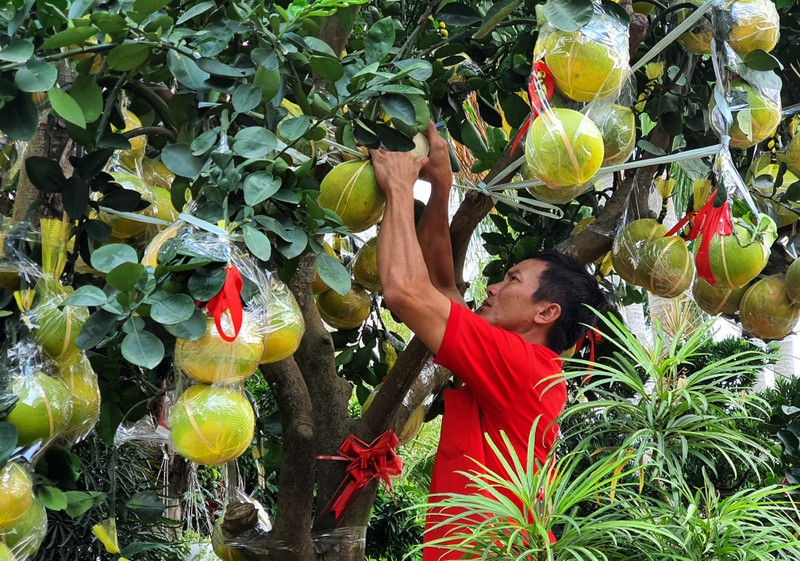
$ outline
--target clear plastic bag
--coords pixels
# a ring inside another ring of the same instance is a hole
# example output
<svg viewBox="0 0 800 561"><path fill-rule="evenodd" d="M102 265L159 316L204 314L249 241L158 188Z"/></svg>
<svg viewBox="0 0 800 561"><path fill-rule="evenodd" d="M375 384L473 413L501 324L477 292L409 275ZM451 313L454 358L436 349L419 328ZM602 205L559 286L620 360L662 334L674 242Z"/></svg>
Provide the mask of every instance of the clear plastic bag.
<svg viewBox="0 0 800 561"><path fill-rule="evenodd" d="M5 532L24 520L28 512L33 506L35 499L31 476L27 468L19 462L9 461L0 471L0 532Z"/></svg>
<svg viewBox="0 0 800 561"><path fill-rule="evenodd" d="M740 301L740 320L745 331L763 340L772 340L781 339L791 334L800 319L800 307L794 305L788 297L784 279L780 276L770 276L759 280L751 284Z"/></svg>
<svg viewBox="0 0 800 561"><path fill-rule="evenodd" d="M4 544L12 553L14 561L21 561L33 558L41 546L47 533L48 526L46 509L38 499L34 499L27 511L19 520L5 527L0 527L0 544ZM0 550L0 559L3 559L1 548Z"/></svg>
<svg viewBox="0 0 800 561"><path fill-rule="evenodd" d="M138 176L127 172L110 172L115 182L120 184L123 188L135 191L141 195L142 199L150 203L148 207L138 213L145 217L149 217L169 223L174 222L178 216L178 212L172 205L170 192L162 187L148 184L145 180ZM101 211L98 217L112 228L111 237L117 240L126 240L143 234L148 228L149 222ZM102 198L99 203L102 207Z"/></svg>
<svg viewBox="0 0 800 561"><path fill-rule="evenodd" d="M774 3L769 0L718 0L714 5L715 19L720 27L718 37L723 37L740 56L744 56L757 49L762 49L768 52L774 48L779 38L780 28L779 16ZM681 35L679 41L687 51L708 56L712 52L711 43L714 33L714 22L710 13L701 19L688 31ZM688 14L688 10L678 10L677 19L680 24ZM705 0L687 0L692 4L699 6L705 3ZM685 0L673 0L672 5L685 4Z"/></svg>
<svg viewBox="0 0 800 561"><path fill-rule="evenodd" d="M627 221L623 220L621 224L624 224L615 237L612 246L612 265L616 274L628 283L642 286L645 282L639 275L641 256L644 247L650 242L663 238L667 233L667 228L651 217Z"/></svg>
<svg viewBox="0 0 800 561"><path fill-rule="evenodd" d="M33 308L25 314L28 325L32 330L35 341L54 359L78 352L76 341L78 335L89 316L88 308L80 306L62 306L63 302L75 291L71 286L63 286L52 278L44 277L39 280L35 286L36 297Z"/></svg>
<svg viewBox="0 0 800 561"><path fill-rule="evenodd" d="M72 399L72 413L63 435L70 443L76 443L84 439L96 424L100 414L101 398L97 376L84 352L77 352L61 357L57 364L57 378L61 379L68 386Z"/></svg>
<svg viewBox="0 0 800 561"><path fill-rule="evenodd" d="M305 331L305 323L298 303L287 285L274 276L270 276L268 283L248 304L248 309L259 329L262 334L263 352L260 359L260 363L265 364L277 362L293 355L299 346Z"/></svg>

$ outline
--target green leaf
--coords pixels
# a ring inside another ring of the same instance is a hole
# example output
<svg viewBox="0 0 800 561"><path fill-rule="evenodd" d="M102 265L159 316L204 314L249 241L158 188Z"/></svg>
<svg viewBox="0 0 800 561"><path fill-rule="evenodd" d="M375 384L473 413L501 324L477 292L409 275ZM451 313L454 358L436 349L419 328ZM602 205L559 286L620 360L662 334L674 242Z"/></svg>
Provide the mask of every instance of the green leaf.
<svg viewBox="0 0 800 561"><path fill-rule="evenodd" d="M200 92L206 92L211 88L205 82L210 76L210 74L200 69L198 65L190 58L172 50L167 51L167 64L170 71L177 81L187 88Z"/></svg>
<svg viewBox="0 0 800 561"><path fill-rule="evenodd" d="M74 100L78 103L82 112L86 123L91 123L98 119L101 115L103 110L103 102L102 89L92 77L87 75L79 74L75 82L70 90L70 94Z"/></svg>
<svg viewBox="0 0 800 561"><path fill-rule="evenodd" d="M54 111L65 120L81 128L86 128L86 123L84 115L78 102L67 93L56 86L49 90L48 94L48 98Z"/></svg>
<svg viewBox="0 0 800 561"><path fill-rule="evenodd" d="M37 61L33 61L18 70L15 75L15 83L20 90L26 92L32 92L47 91L55 85L58 76L58 72L55 66L45 62Z"/></svg>
<svg viewBox="0 0 800 561"><path fill-rule="evenodd" d="M189 340L194 340L198 339L204 335L206 331L206 318L201 309L196 306L192 315L188 320L175 324L168 324L164 325L165 330L172 335L177 338Z"/></svg>
<svg viewBox="0 0 800 561"><path fill-rule="evenodd" d="M176 22L176 26L181 24L197 16L202 14L211 9L215 7L215 3L211 1L205 1L197 4L186 10Z"/></svg>
<svg viewBox="0 0 800 561"><path fill-rule="evenodd" d="M305 115L302 116L285 119L280 122L278 126L278 133L285 142L292 142L302 137L309 129L313 120L313 117Z"/></svg>
<svg viewBox="0 0 800 561"><path fill-rule="evenodd" d="M28 177L36 188L45 193L57 193L62 192L67 180L60 165L54 160L38 156L31 156L25 160L25 166Z"/></svg>
<svg viewBox="0 0 800 561"><path fill-rule="evenodd" d="M401 69L401 74L406 75L418 81L424 81L431 77L433 70L431 63L425 60L415 59L407 59L394 62L397 67Z"/></svg>
<svg viewBox="0 0 800 561"><path fill-rule="evenodd" d="M284 239L288 238L288 243L281 243L278 248L279 252L288 259L292 259L302 254L308 244L308 238L305 232L300 227L296 227L286 231L286 235Z"/></svg>
<svg viewBox="0 0 800 561"><path fill-rule="evenodd" d="M187 288L191 297L198 301L205 302L210 300L219 293L223 286L226 274L224 268L217 268L212 270L200 269L194 272L187 282Z"/></svg>
<svg viewBox="0 0 800 561"><path fill-rule="evenodd" d="M381 97L381 101L386 111L387 115L391 118L395 118L410 126L414 126L416 121L416 112L413 104L407 97L396 94L389 94Z"/></svg>
<svg viewBox="0 0 800 561"><path fill-rule="evenodd" d="M13 424L4 421L0 421L0 471L2 469L15 450L18 442L18 428Z"/></svg>
<svg viewBox="0 0 800 561"><path fill-rule="evenodd" d="M153 491L139 491L125 503L125 507L136 514L141 520L147 523L155 523L159 521L165 509L164 505L160 498Z"/></svg>
<svg viewBox="0 0 800 561"><path fill-rule="evenodd" d="M136 250L132 247L125 244L111 244L100 247L91 254L91 266L102 273L108 273L121 264L126 263L139 263Z"/></svg>
<svg viewBox="0 0 800 561"><path fill-rule="evenodd" d="M133 42L128 43L124 43L112 49L108 54L106 61L110 68L121 71L132 71L137 69L141 66L146 63L151 53L149 45Z"/></svg>
<svg viewBox="0 0 800 561"><path fill-rule="evenodd" d="M124 263L119 265L107 274L106 281L111 287L122 292L129 292L133 291L139 281L146 272L146 268L140 263Z"/></svg>
<svg viewBox="0 0 800 561"><path fill-rule="evenodd" d="M25 62L33 55L34 49L34 44L27 40L17 40L4 48L0 49L0 60L11 62Z"/></svg>
<svg viewBox="0 0 800 561"><path fill-rule="evenodd" d="M164 147L161 155L162 161L167 168L177 175L195 180L199 175L205 163L205 159L193 155L190 145L186 144L171 144Z"/></svg>
<svg viewBox="0 0 800 561"><path fill-rule="evenodd" d="M262 102L262 93L259 88L252 84L242 84L237 87L232 96L232 104L235 111L239 113L245 113L254 109Z"/></svg>
<svg viewBox="0 0 800 561"><path fill-rule="evenodd" d="M45 485L40 488L37 493L37 497L45 508L52 511L61 511L67 508L68 504L67 496L58 488L51 485Z"/></svg>
<svg viewBox="0 0 800 561"><path fill-rule="evenodd" d="M783 70L784 68L781 62L773 55L761 49L757 49L748 53L743 62L749 68L758 71L773 71L777 69Z"/></svg>
<svg viewBox="0 0 800 561"><path fill-rule="evenodd" d="M310 56L309 63L313 71L328 80L335 81L339 80L344 74L344 69L340 61L335 58L327 56Z"/></svg>
<svg viewBox="0 0 800 561"><path fill-rule="evenodd" d="M555 26L557 29L568 32L576 31L585 25L589 23L593 15L593 7L592 0L548 0L544 6L543 10L548 22Z"/></svg>
<svg viewBox="0 0 800 561"><path fill-rule="evenodd" d="M164 325L170 325L180 323L186 321L191 318L196 308L194 301L189 295L180 293L172 293L163 291L159 291L151 295L147 300L151 305L150 316L155 321Z"/></svg>
<svg viewBox="0 0 800 561"><path fill-rule="evenodd" d="M68 502L65 512L71 517L76 518L82 515L95 506L98 506L105 502L106 496L104 493L93 491L86 492L78 491L68 491L64 493Z"/></svg>
<svg viewBox="0 0 800 561"><path fill-rule="evenodd" d="M317 254L316 263L316 271L322 281L337 293L344 296L350 292L351 288L351 278L347 270L341 262L336 258L325 253Z"/></svg>
<svg viewBox="0 0 800 561"><path fill-rule="evenodd" d="M196 61L198 67L202 70L212 75L228 78L241 78L245 76L249 73L247 69L240 69L223 63L216 59L203 57ZM252 72L256 71L253 67Z"/></svg>
<svg viewBox="0 0 800 561"><path fill-rule="evenodd" d="M243 228L244 241L247 247L257 258L263 261L268 261L271 255L271 245L268 237L257 229L246 224Z"/></svg>
<svg viewBox="0 0 800 561"><path fill-rule="evenodd" d="M659 156L667 153L661 148L646 140L642 139L637 142L637 146L647 152Z"/></svg>
<svg viewBox="0 0 800 561"><path fill-rule="evenodd" d="M76 339L76 346L81 349L85 350L93 348L100 344L117 321L117 314L113 314L104 310L98 310L92 314L84 325Z"/></svg>
<svg viewBox="0 0 800 561"><path fill-rule="evenodd" d="M206 156L208 151L214 147L217 143L218 137L218 132L215 128L202 133L192 141L190 146L192 155L197 157Z"/></svg>
<svg viewBox="0 0 800 561"><path fill-rule="evenodd" d="M456 2L451 2L443 6L436 14L436 19L444 23L448 26L462 27L472 25L481 21L482 17L475 9L468 5Z"/></svg>
<svg viewBox="0 0 800 561"><path fill-rule="evenodd" d="M247 127L241 130L235 135L232 150L237 154L246 158L266 158L269 153L277 147L277 139L272 132L263 127Z"/></svg>
<svg viewBox="0 0 800 561"><path fill-rule="evenodd" d="M522 0L502 0L492 4L483 19L482 25L477 29L473 35L473 39L479 41L483 39L493 31L495 27L505 19L518 7Z"/></svg>
<svg viewBox="0 0 800 561"><path fill-rule="evenodd" d="M144 16L152 14L160 10L169 4L171 0L135 0L133 6L133 10L139 14Z"/></svg>
<svg viewBox="0 0 800 561"><path fill-rule="evenodd" d="M303 38L311 52L318 53L322 54L328 57L336 58L337 54L333 50L329 44L322 40L312 36Z"/></svg>
<svg viewBox="0 0 800 561"><path fill-rule="evenodd" d="M249 174L244 181L243 187L245 203L249 206L254 206L262 202L270 197L280 189L281 185L281 180L264 171Z"/></svg>
<svg viewBox="0 0 800 561"><path fill-rule="evenodd" d="M74 49L78 46L82 46L88 38L98 34L99 30L93 26L83 26L70 28L48 37L43 43L41 48L44 50L59 49L65 47L70 47Z"/></svg>
<svg viewBox="0 0 800 561"><path fill-rule="evenodd" d="M393 18L389 17L385 17L371 26L367 34L366 43L364 48L366 64L380 63L390 51L395 41L395 32Z"/></svg>
<svg viewBox="0 0 800 561"><path fill-rule="evenodd" d="M98 287L91 285L85 285L78 288L61 303L61 306L100 306L106 303L108 296Z"/></svg>
<svg viewBox="0 0 800 561"><path fill-rule="evenodd" d="M153 369L163 360L165 352L164 346L160 339L150 332L137 330L126 335L122 342L120 349L124 358L133 364L148 369Z"/></svg>
<svg viewBox="0 0 800 561"><path fill-rule="evenodd" d="M12 140L19 141L23 141L30 140L36 132L39 122L38 111L30 96L22 94L15 97L0 108L0 131Z"/></svg>

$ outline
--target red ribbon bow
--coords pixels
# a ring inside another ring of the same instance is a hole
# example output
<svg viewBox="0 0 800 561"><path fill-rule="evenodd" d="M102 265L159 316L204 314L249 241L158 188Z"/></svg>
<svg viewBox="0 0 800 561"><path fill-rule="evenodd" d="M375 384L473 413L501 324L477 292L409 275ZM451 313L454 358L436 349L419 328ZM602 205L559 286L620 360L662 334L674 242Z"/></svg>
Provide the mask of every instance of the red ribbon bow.
<svg viewBox="0 0 800 561"><path fill-rule="evenodd" d="M580 351L587 342L589 345L589 362L591 363L595 362L595 344L602 342L602 334L598 331L593 330L595 329L590 329L580 340L576 347L576 353ZM591 374L586 374L583 378L585 384L591 382L592 378ZM587 366L587 371L593 370L594 366L592 363Z"/></svg>
<svg viewBox="0 0 800 561"><path fill-rule="evenodd" d="M552 73L546 65L540 58L533 62L530 82L529 83L528 90L531 108L531 115L522 126L513 143L512 152L516 149L519 143L529 128L531 123L539 114L542 110L545 102L550 100L554 94L555 88L554 79ZM545 101L542 100L542 93L545 97Z"/></svg>
<svg viewBox="0 0 800 561"><path fill-rule="evenodd" d="M228 342L233 342L239 334L242 325L243 317L243 308L241 296L243 281L240 273L234 266L230 265L226 268L226 277L223 286L217 295L207 302L206 309L214 317L217 329L221 338ZM228 336L224 331L221 321L222 315L226 310L229 312L233 326L233 336Z"/></svg>
<svg viewBox="0 0 800 561"><path fill-rule="evenodd" d="M380 479L386 484L392 493L393 488L390 477L400 475L402 471L402 459L398 457L394 449L398 445L399 441L394 431L389 429L371 443L367 444L352 434L347 437L338 449L338 456L320 456L319 459L346 461L350 462L346 470L345 479L333 495L324 510L333 512L336 519L340 518L347 510L358 494L368 483L375 479Z"/></svg>
<svg viewBox="0 0 800 561"><path fill-rule="evenodd" d="M693 228L687 237L688 240L693 240L702 235L701 245L696 254L696 262L698 274L712 286L717 282L711 270L709 255L710 244L714 235L725 236L730 235L733 231L730 207L727 196L721 206L714 205L717 193L716 188L704 206L697 212Z"/></svg>

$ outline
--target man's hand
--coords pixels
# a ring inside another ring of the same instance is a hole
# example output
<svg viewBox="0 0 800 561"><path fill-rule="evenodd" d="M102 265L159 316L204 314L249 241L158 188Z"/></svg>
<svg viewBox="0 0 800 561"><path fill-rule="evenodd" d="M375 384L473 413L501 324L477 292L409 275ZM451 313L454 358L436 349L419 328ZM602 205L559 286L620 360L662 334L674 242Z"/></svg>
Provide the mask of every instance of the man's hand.
<svg viewBox="0 0 800 561"><path fill-rule="evenodd" d="M413 192L413 186L419 176L421 170L430 160L426 157L421 157L414 160L410 152L395 152L380 149L369 151L377 182L380 189L388 196L398 192Z"/></svg>
<svg viewBox="0 0 800 561"><path fill-rule="evenodd" d="M429 160L420 173L421 178L431 183L433 189L450 189L453 179L452 170L450 162L449 149L448 143L438 132L433 122L431 120L425 133L430 146Z"/></svg>

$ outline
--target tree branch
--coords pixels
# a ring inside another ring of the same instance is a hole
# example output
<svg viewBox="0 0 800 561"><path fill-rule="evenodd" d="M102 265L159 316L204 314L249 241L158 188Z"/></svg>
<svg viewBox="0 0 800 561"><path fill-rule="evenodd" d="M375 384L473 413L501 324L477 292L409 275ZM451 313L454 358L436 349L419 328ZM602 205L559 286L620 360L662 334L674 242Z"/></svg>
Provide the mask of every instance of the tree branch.
<svg viewBox="0 0 800 561"><path fill-rule="evenodd" d="M120 134L127 139L130 139L138 136L147 135L160 135L165 137L172 142L177 142L177 134L172 130L165 127L155 126L149 126L145 127L140 127Z"/></svg>

